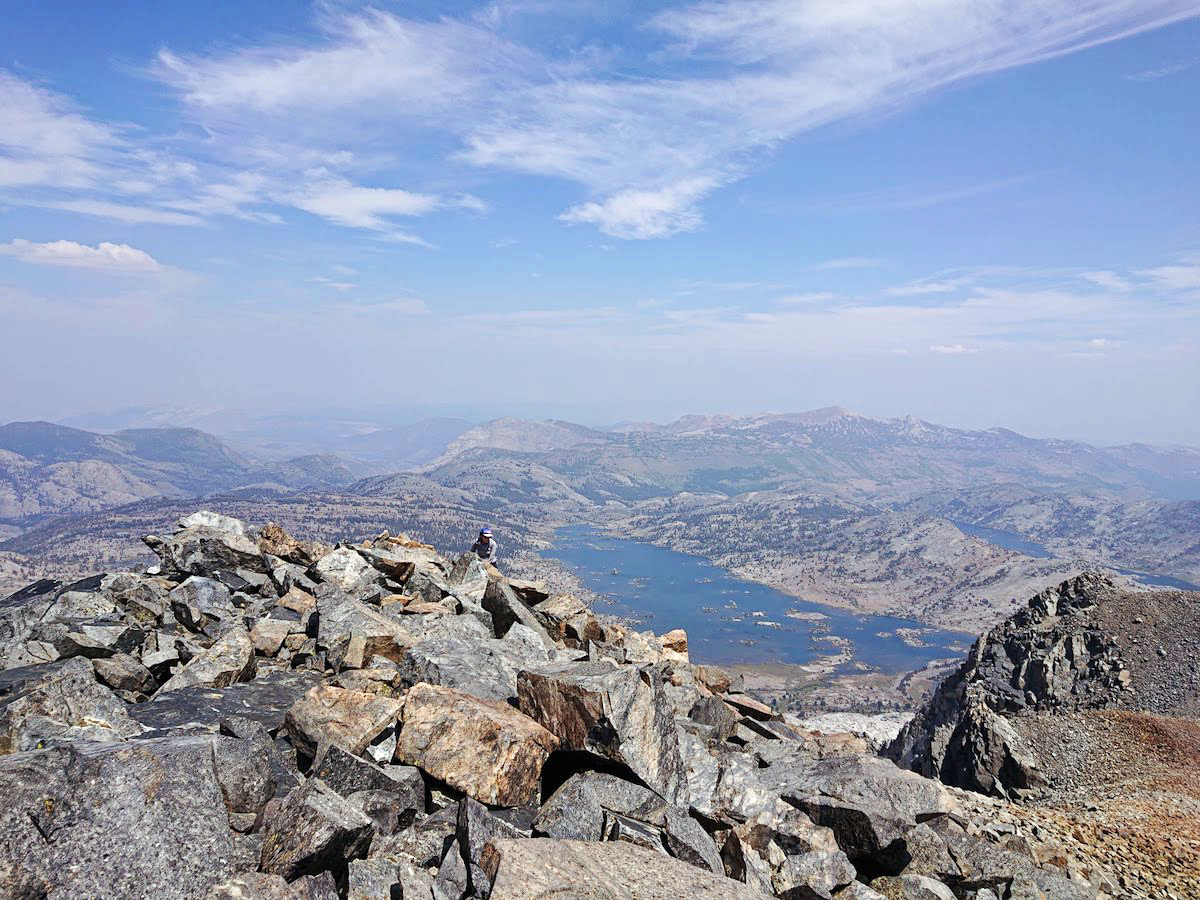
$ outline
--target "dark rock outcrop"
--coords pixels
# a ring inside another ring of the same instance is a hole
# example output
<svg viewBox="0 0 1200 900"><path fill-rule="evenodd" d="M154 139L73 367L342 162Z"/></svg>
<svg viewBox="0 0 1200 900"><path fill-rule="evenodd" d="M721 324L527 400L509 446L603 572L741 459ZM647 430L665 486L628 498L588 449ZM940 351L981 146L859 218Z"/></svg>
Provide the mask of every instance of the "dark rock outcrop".
<svg viewBox="0 0 1200 900"><path fill-rule="evenodd" d="M1117 586L1105 576L1086 573L1036 595L1024 609L980 637L959 669L945 680L885 752L902 765L925 776L971 790L1003 796L1019 796L1040 784L1037 760L1009 720L1037 713L1116 706L1130 685L1129 669L1114 638L1093 624L1087 612L1117 592Z"/></svg>

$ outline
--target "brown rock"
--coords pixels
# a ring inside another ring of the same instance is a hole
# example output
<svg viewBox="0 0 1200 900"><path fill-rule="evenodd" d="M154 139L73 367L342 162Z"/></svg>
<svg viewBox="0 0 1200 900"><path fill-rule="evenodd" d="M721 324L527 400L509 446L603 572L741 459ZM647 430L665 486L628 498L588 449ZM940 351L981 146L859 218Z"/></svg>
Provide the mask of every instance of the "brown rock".
<svg viewBox="0 0 1200 900"><path fill-rule="evenodd" d="M732 683L731 676L722 669L711 665L696 665L694 668L696 676L712 693L724 693L728 691Z"/></svg>
<svg viewBox="0 0 1200 900"><path fill-rule="evenodd" d="M275 556L298 565L307 566L318 560L319 555L312 552L313 547L306 542L302 543L291 536L277 523L268 523L259 532L258 546L261 552Z"/></svg>
<svg viewBox="0 0 1200 900"><path fill-rule="evenodd" d="M361 755L374 738L398 720L404 705L403 701L372 694L325 685L312 688L288 710L282 726L294 746L309 756L314 756L320 743L329 743L356 755Z"/></svg>
<svg viewBox="0 0 1200 900"><path fill-rule="evenodd" d="M116 653L111 658L94 660L93 664L97 678L114 690L125 691L147 694L153 692L156 683L153 674L137 659L125 653Z"/></svg>
<svg viewBox="0 0 1200 900"><path fill-rule="evenodd" d="M680 628L676 628L662 635L661 640L665 659L672 659L682 661L688 661L688 640L686 632Z"/></svg>
<svg viewBox="0 0 1200 900"><path fill-rule="evenodd" d="M316 599L306 592L296 587L292 587L281 597L276 601L276 605L292 610L302 615L312 611L316 606Z"/></svg>
<svg viewBox="0 0 1200 900"><path fill-rule="evenodd" d="M367 660L373 655L380 655L398 662L404 650L418 640L396 621L373 606L337 593L331 593L320 598L317 604L318 616L318 640L321 646L329 648L336 645L340 639L348 639L358 635L367 645L362 652Z"/></svg>
<svg viewBox="0 0 1200 900"><path fill-rule="evenodd" d="M402 609L402 614L407 615L438 615L453 614L454 610L446 603L442 602L433 602L421 600L415 600L405 605Z"/></svg>
<svg viewBox="0 0 1200 900"><path fill-rule="evenodd" d="M542 765L559 743L558 739L536 722L504 703L480 699L458 690L421 683L413 686L406 697L404 717L396 748L396 761L418 766L426 772L486 804L515 807L525 805L537 799Z"/></svg>
<svg viewBox="0 0 1200 900"><path fill-rule="evenodd" d="M763 721L771 719L774 715L771 707L744 694L729 694L724 699L741 713L749 717Z"/></svg>
<svg viewBox="0 0 1200 900"><path fill-rule="evenodd" d="M254 646L255 651L265 656L273 656L278 652L286 638L298 624L284 620L267 618L259 620L254 626L250 633L250 639Z"/></svg>

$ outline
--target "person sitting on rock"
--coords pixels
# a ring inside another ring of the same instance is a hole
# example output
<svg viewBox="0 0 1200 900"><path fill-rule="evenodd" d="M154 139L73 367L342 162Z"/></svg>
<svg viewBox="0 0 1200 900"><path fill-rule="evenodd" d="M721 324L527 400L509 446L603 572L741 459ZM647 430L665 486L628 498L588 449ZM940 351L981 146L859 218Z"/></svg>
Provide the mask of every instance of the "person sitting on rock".
<svg viewBox="0 0 1200 900"><path fill-rule="evenodd" d="M493 538L491 530L486 527L480 531L477 539L470 549L475 552L480 560L494 565L496 561L498 549L498 544Z"/></svg>

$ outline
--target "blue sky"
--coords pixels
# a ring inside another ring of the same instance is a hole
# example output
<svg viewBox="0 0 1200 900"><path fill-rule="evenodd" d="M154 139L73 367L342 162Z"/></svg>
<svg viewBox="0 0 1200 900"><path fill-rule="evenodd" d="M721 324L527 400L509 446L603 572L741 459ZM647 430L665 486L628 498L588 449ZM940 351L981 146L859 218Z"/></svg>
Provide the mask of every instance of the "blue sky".
<svg viewBox="0 0 1200 900"><path fill-rule="evenodd" d="M1109 441L1200 442L1200 1L767 0L754 3L499 2L488 4L45 2L5 11L0 40L0 418L63 416L136 405L193 408L401 407L604 421L846 405L860 412Z"/></svg>

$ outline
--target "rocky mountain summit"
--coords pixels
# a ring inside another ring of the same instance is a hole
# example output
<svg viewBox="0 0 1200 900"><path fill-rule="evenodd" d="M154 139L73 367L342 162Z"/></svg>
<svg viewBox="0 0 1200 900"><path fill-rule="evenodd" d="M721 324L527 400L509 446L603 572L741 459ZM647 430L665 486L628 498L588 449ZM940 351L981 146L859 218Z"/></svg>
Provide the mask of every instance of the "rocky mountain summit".
<svg viewBox="0 0 1200 900"><path fill-rule="evenodd" d="M471 556L444 559L426 545L386 533L360 543L329 546L295 540L276 525L255 529L223 515L201 512L183 518L173 533L145 538L161 562L147 571L100 574L71 584L39 580L0 602L0 895L15 898L119 897L266 900L356 898L764 898L1089 898L1113 894L1106 872L1027 831L998 826L957 792L872 754L858 737L811 733L746 693L723 671L689 661L685 632L637 632L597 617L578 599L507 578Z"/></svg>
<svg viewBox="0 0 1200 900"><path fill-rule="evenodd" d="M1200 721L1200 592L1133 591L1101 575L1086 573L1036 595L1024 609L980 637L958 670L947 678L884 752L904 767L971 791L1022 800L1024 807L1052 808L1070 815L1070 830L1080 841L1106 850L1128 896L1176 896L1177 885L1191 885L1178 896L1196 896L1200 887ZM1161 876L1174 873L1169 885Z"/></svg>

